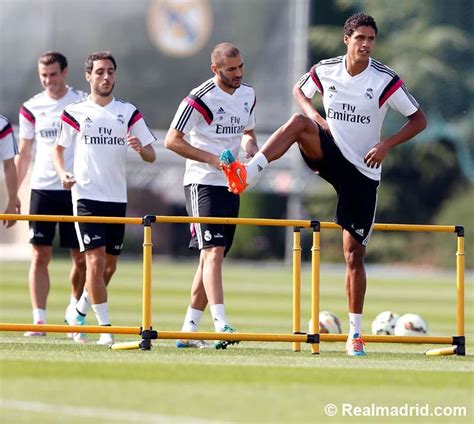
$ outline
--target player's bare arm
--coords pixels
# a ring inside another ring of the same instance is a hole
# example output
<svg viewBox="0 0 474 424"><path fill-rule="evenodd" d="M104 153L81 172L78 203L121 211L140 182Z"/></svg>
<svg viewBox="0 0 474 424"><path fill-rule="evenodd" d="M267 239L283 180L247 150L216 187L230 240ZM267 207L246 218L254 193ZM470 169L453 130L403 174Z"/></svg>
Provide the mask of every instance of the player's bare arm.
<svg viewBox="0 0 474 424"><path fill-rule="evenodd" d="M13 158L3 161L5 180L8 196L8 202L4 213L9 214L21 213L21 204L19 199L17 195L17 178L14 160ZM14 225L17 221L3 221L3 225L8 228Z"/></svg>
<svg viewBox="0 0 474 424"><path fill-rule="evenodd" d="M18 189L20 187L26 176L32 157L32 153L33 139L28 139L20 138L19 151L19 155L15 158L17 177Z"/></svg>
<svg viewBox="0 0 474 424"><path fill-rule="evenodd" d="M220 161L219 157L203 150L197 148L193 146L184 139L184 133L172 128L168 132L164 142L165 147L185 158L209 164L217 169L220 169Z"/></svg>
<svg viewBox="0 0 474 424"><path fill-rule="evenodd" d="M293 95L296 102L306 115L311 119L320 125L325 131L330 132L328 124L324 118L318 112L313 105L311 99L307 98L302 91L297 82L293 88Z"/></svg>
<svg viewBox="0 0 474 424"><path fill-rule="evenodd" d="M63 188L70 190L76 181L73 175L65 170L64 159L64 147L62 146L56 145L53 151L53 164L60 178Z"/></svg>
<svg viewBox="0 0 474 424"><path fill-rule="evenodd" d="M151 163L155 162L156 156L155 151L151 145L147 145L143 147L141 142L139 138L135 136L128 136L127 140L128 142L128 146L130 147L138 153L144 161Z"/></svg>
<svg viewBox="0 0 474 424"><path fill-rule="evenodd" d="M408 121L395 133L386 139L375 145L365 156L364 160L368 167L372 168L376 168L380 167L388 152L392 148L414 137L426 128L427 124L426 116L422 110L418 109L414 114L408 116Z"/></svg>
<svg viewBox="0 0 474 424"><path fill-rule="evenodd" d="M254 130L245 130L243 135L241 144L243 148L246 153L246 157L247 159L251 158L258 152L259 148L257 144L256 137Z"/></svg>

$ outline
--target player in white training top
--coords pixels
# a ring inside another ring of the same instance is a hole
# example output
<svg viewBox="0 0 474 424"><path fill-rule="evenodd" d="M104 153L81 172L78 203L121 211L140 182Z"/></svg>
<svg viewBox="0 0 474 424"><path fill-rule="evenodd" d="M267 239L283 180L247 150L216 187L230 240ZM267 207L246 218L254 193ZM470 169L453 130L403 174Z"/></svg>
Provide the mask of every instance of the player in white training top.
<svg viewBox="0 0 474 424"><path fill-rule="evenodd" d="M62 111L67 105L83 98L85 94L66 85L68 70L66 57L59 52L47 51L38 58L38 70L39 78L44 90L25 102L20 108L19 121L20 154L17 159L18 182L20 186L24 180L31 162L34 142L36 142L36 151L31 181L30 214L51 215L72 215L72 204L70 192L63 188L52 163L52 153ZM72 266L70 273L71 291L70 303L68 309L74 307L83 292L85 277L85 258L79 251L73 223L62 223L30 221L30 242L32 246L32 256L29 274L29 283L34 323L45 323L47 301L50 285L50 280L48 268L52 255L52 246L57 225L59 228L60 246L71 250ZM40 336L47 334L43 332L29 331L24 336ZM68 163L72 163L73 154L67 156Z"/></svg>
<svg viewBox="0 0 474 424"><path fill-rule="evenodd" d="M333 186L338 194L336 221L343 229L343 249L346 262L346 291L348 298L350 328L346 348L348 355L361 356L365 354L361 333L362 314L366 287L366 278L364 262L365 252L375 217L377 193L381 172L381 164L391 148L412 138L426 127L426 118L418 104L408 92L402 80L389 68L371 57L377 34L377 27L373 17L360 13L347 18L344 28L344 42L347 48L346 55L319 62L303 75L293 89L294 97L306 115L296 114L270 137L262 148L246 166L248 181L252 180L268 163L281 157L296 140L306 164ZM407 117L407 122L396 132L381 140L381 129L384 117L389 106ZM311 99L317 91L322 95L326 118L322 117L312 105Z"/></svg>
<svg viewBox="0 0 474 424"><path fill-rule="evenodd" d="M220 155L224 149L230 149L236 158L242 145L248 157L252 157L258 150L254 133L256 100L253 88L243 83L244 64L242 56L237 48L229 43L221 43L214 47L211 54L211 69L215 76L193 90L181 103L172 122L165 141L165 146L187 159L184 180L187 212L191 216L237 217L239 210L239 196L227 190L225 177L220 168ZM209 302L216 332L231 332L235 331L228 323L225 313L222 280L222 265L224 257L231 247L235 231L235 225L192 224L191 229L191 239L189 247L200 249L199 263L192 285L190 302L181 331L196 331L203 312ZM198 340L178 340L176 344L180 347L206 347L208 343ZM219 349L236 342L230 341L216 341L214 345Z"/></svg>
<svg viewBox="0 0 474 424"><path fill-rule="evenodd" d="M14 157L19 153L11 124L5 116L0 115L0 159L3 163L6 187L8 196L8 200L6 208L4 211L5 214L17 214L21 213L21 204L17 196L18 188L16 170L14 161ZM4 220L2 224L8 228L12 226L17 222Z"/></svg>
<svg viewBox="0 0 474 424"><path fill-rule="evenodd" d="M122 217L126 215L127 198L126 175L127 151L129 147L136 151L145 162L155 162L155 153L152 144L156 139L146 125L142 116L135 106L128 102L114 98L112 94L114 88L116 75L116 61L110 52L99 52L89 55L85 65L85 78L90 83L91 93L86 99L66 107L61 117L61 125L54 154L54 163L64 189L71 189L75 215L109 216ZM86 288L99 324L103 326L110 326L107 298L107 287L116 269L118 256L122 249L125 228L124 224L99 224L75 223L81 251L85 251L87 269L86 276ZM69 324L84 324L84 315L78 309L66 318ZM112 334L103 333L99 339L98 344L110 345L113 341ZM74 151L75 158L73 167L66 165L65 156L67 151Z"/></svg>

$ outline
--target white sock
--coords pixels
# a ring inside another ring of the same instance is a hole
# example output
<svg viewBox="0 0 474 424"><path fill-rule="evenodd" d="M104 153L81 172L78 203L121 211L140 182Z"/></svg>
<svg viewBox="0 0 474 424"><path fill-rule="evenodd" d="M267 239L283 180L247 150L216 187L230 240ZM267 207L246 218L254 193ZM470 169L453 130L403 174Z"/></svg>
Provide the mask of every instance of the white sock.
<svg viewBox="0 0 474 424"><path fill-rule="evenodd" d="M34 308L33 311L33 322L36 323L40 322L41 321L42 323L46 323L46 310L44 309Z"/></svg>
<svg viewBox="0 0 474 424"><path fill-rule="evenodd" d="M217 304L210 306L210 309L214 324L215 330L217 332L221 332L225 325L229 325L228 324L226 317L224 304Z"/></svg>
<svg viewBox="0 0 474 424"><path fill-rule="evenodd" d="M75 297L75 296L71 294L70 299L69 307L75 307L77 305L78 301Z"/></svg>
<svg viewBox="0 0 474 424"><path fill-rule="evenodd" d="M350 325L349 332L349 340L355 333L359 334L359 338L361 336L362 320L362 314L350 313L349 314L349 321Z"/></svg>
<svg viewBox="0 0 474 424"><path fill-rule="evenodd" d="M108 311L108 303L106 302L104 303L91 305L93 310L95 314L99 325L110 325L110 321Z"/></svg>
<svg viewBox="0 0 474 424"><path fill-rule="evenodd" d="M199 324L203 313L204 312L196 309L194 309L190 306L188 306L183 325L181 331L186 332L194 332L198 331Z"/></svg>
<svg viewBox="0 0 474 424"><path fill-rule="evenodd" d="M247 183L249 183L262 171L263 171L268 164L268 160L266 158L264 154L259 151L255 155L245 166L247 173Z"/></svg>
<svg viewBox="0 0 474 424"><path fill-rule="evenodd" d="M76 305L76 310L81 314L84 316L88 314L87 313L91 305L90 304L87 290L84 288L83 292L80 299L79 300Z"/></svg>

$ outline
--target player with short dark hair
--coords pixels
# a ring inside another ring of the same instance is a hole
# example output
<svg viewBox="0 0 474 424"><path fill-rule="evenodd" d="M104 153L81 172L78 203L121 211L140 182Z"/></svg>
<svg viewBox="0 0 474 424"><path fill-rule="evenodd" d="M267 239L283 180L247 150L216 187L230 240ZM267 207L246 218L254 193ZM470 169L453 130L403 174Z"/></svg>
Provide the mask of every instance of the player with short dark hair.
<svg viewBox="0 0 474 424"><path fill-rule="evenodd" d="M279 158L296 142L307 165L333 186L338 195L336 221L342 228L343 248L346 264L345 284L348 301L350 326L346 349L350 356L365 356L364 343L361 337L362 316L366 286L366 276L364 262L365 252L372 230L376 209L378 188L381 176L381 165L390 149L412 138L426 127L426 118L420 107L397 74L385 65L370 57L376 41L377 28L373 17L363 14L357 14L348 18L345 25L343 39L347 50L346 55L320 61L302 76L293 89L294 97L305 114L295 114L269 138L262 148L246 166L240 165L245 170L246 180L243 184L236 186L232 182L236 176L229 177L229 187L238 192L244 190L247 184L271 162ZM394 108L408 119L399 130L385 138L381 138L381 129L388 107ZM318 112L310 101L317 91L322 95L325 112L325 119Z"/></svg>
<svg viewBox="0 0 474 424"><path fill-rule="evenodd" d="M237 158L241 144L249 158L258 151L254 130L256 99L254 89L243 82L244 64L242 56L237 48L229 43L220 43L213 48L211 55L211 67L214 77L206 81L192 91L181 103L172 122L165 140L165 146L187 159L183 185L185 190L187 211L190 216L237 217L239 210L239 196L227 190L225 177L221 169L220 154L227 148ZM227 319L225 312L222 279L222 266L224 257L232 246L236 225L196 224L191 224L191 235L190 248L196 248L200 250L199 264L192 285L190 302L181 331L197 331L203 311L209 303L216 332L234 332ZM189 347L200 348L207 347L207 343L200 340L177 340L177 347ZM235 341L216 341L214 345L217 349L224 348Z"/></svg>
<svg viewBox="0 0 474 424"><path fill-rule="evenodd" d="M88 97L65 108L61 116L61 124L54 155L54 163L64 189L71 189L75 216L102 216L125 217L127 204L126 167L127 152L129 147L136 151L145 162L155 162L155 153L152 144L156 139L145 123L142 115L134 105L124 100L114 98L112 94L116 79L116 62L110 52L93 53L87 58L85 77L90 84L91 92ZM86 286L92 307L100 326L110 326L107 297L107 287L116 269L118 257L122 251L125 228L125 224L102 224L76 223L76 229L81 251L86 253ZM67 316L68 324L84 325L84 315L77 309ZM103 333L96 344L109 345L113 343L113 334ZM73 151L75 156L74 167L66 165L64 158L68 151Z"/></svg>
<svg viewBox="0 0 474 424"><path fill-rule="evenodd" d="M0 114L0 160L3 161L3 165L8 199L4 214L17 214L21 213L21 204L17 194L18 192L18 187L15 163L14 162L14 158L18 153L18 147L14 135L12 126L8 119L4 116ZM8 221L4 220L2 224L8 228L14 225L17 221Z"/></svg>
<svg viewBox="0 0 474 424"><path fill-rule="evenodd" d="M38 72L43 91L23 103L20 109L19 118L20 153L17 159L18 186L20 187L25 178L32 159L34 141L36 146L33 170L31 179L30 214L49 215L73 215L70 191L64 190L52 164L52 153L59 126L60 117L63 110L67 105L82 99L86 94L69 86L66 83L68 72L66 56L58 52L48 50L38 58ZM67 309L74 307L82 294L85 280L85 259L79 251L73 224L49 222L30 221L30 242L32 246L32 256L29 274L29 284L34 324L46 324L46 309L50 283L48 267L52 256L52 246L57 225L59 229L60 247L70 249L72 264L70 273L71 289L70 303ZM46 336L45 332L27 331L24 336ZM65 157L68 164L73 162L73 151Z"/></svg>

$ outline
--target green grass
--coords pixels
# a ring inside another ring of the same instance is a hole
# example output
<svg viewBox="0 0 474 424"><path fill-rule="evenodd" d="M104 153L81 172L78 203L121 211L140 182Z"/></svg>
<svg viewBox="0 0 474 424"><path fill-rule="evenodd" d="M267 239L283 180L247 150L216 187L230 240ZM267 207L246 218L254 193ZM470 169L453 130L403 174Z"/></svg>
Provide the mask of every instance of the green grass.
<svg viewBox="0 0 474 424"><path fill-rule="evenodd" d="M224 351L208 350L176 350L173 341L159 340L154 342L152 351L111 351L94 344L74 345L61 334L50 334L45 338L30 340L17 333L0 333L0 394L1 402L0 423L107 423L126 422L232 422L251 423L329 422L472 422L474 386L473 373L473 287L468 278L466 290L466 315L467 357L425 357L424 349L437 346L375 343L367 344L368 356L364 358L349 358L343 353L344 343L322 343L320 356L311 355L308 346L303 345L303 352L293 353L289 343L269 343L243 342ZM365 312L364 331L369 332L371 320L381 311L389 309L401 314L411 312L420 314L428 323L431 335L455 335L455 274L426 270L379 271L369 269L369 284ZM225 268L226 309L232 325L245 332L292 332L292 271L278 264L228 263ZM153 323L156 330L180 330L187 303L195 263L171 263L155 257L153 264ZM109 290L111 317L115 325L141 326L141 262L122 259ZM27 283L28 263L0 263L0 322L28 323L31 319ZM438 406L467 407L467 417L342 417L340 412L334 417L325 416L324 408L329 402L341 408L343 403L359 406L429 406L431 410ZM323 267L322 278L321 308L335 312L343 322L343 330L348 331L342 271ZM48 323L61 323L69 297L67 280L68 262L55 259L51 266L52 285L48 307ZM303 328L309 319L309 271L303 271ZM206 311L201 327L202 331L212 331L211 315ZM134 340L135 336L119 336L119 340ZM89 323L94 324L96 319L89 315ZM92 342L98 336L90 335Z"/></svg>

